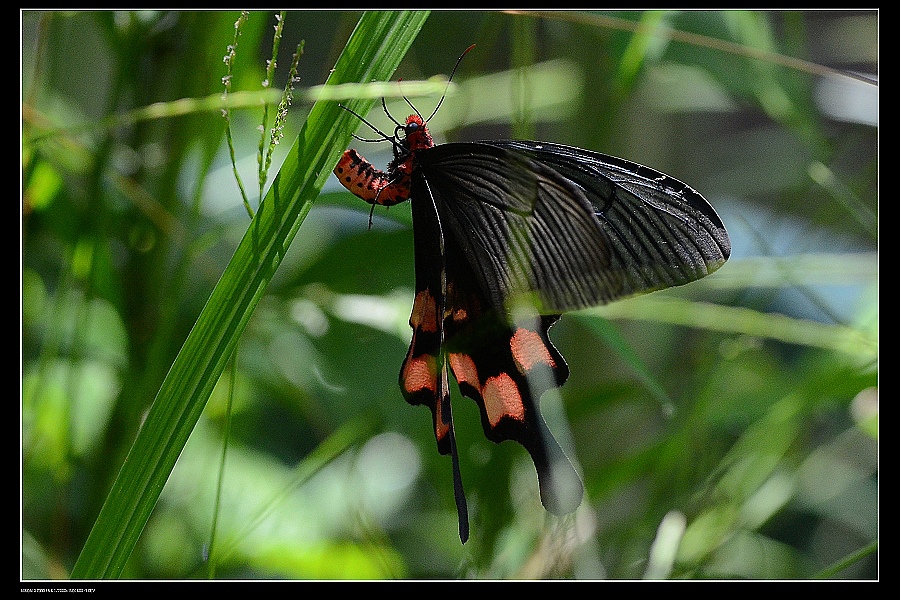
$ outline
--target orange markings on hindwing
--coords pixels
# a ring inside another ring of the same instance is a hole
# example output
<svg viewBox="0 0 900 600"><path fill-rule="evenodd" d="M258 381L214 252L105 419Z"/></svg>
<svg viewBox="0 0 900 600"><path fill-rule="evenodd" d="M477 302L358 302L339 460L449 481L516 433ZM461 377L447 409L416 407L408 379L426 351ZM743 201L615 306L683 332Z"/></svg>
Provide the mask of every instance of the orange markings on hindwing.
<svg viewBox="0 0 900 600"><path fill-rule="evenodd" d="M510 347L513 357L520 372L525 374L539 364L547 365L552 369L557 366L543 339L536 332L519 327L510 339Z"/></svg>
<svg viewBox="0 0 900 600"><path fill-rule="evenodd" d="M482 389L482 396L486 413L491 426L495 427L505 418L510 418L521 422L525 422L525 407L519 386L508 373L500 373L499 375L489 378L485 383Z"/></svg>
<svg viewBox="0 0 900 600"><path fill-rule="evenodd" d="M437 379L437 362L436 353L438 349L436 340L427 338L435 336L437 330L436 301L428 290L423 290L416 295L409 321L413 331L412 339L407 356L402 368L400 380L403 390L408 396L427 390L432 395L436 393L438 388Z"/></svg>
<svg viewBox="0 0 900 600"><path fill-rule="evenodd" d="M477 368L471 356L460 353L450 353L448 356L449 363L455 377L459 385L469 385L476 391L480 393L481 385Z"/></svg>
<svg viewBox="0 0 900 600"><path fill-rule="evenodd" d="M500 372L494 375L480 371L475 359L467 353L450 353L448 357L450 366L461 388L478 397L483 405L486 419L491 428L496 428L505 418L521 423L526 421L526 403L522 393L530 393L524 379L532 369L540 365L544 365L552 369L556 369L556 362L543 338L537 332L522 328L517 328L510 337L505 351L512 360L506 364L516 367L509 372ZM495 355L488 355L493 359L499 358Z"/></svg>
<svg viewBox="0 0 900 600"><path fill-rule="evenodd" d="M417 292L414 302L409 322L414 331L414 335L419 330L425 332L432 333L437 331L437 308L435 299L427 289Z"/></svg>
<svg viewBox="0 0 900 600"><path fill-rule="evenodd" d="M519 386L509 374L503 373L490 377L482 384L479 375L477 366L470 355L459 353L451 353L448 358L455 377L460 387L469 386L471 392L481 397L488 421L492 427L496 427L503 418L510 418L519 421L525 421L525 409Z"/></svg>
<svg viewBox="0 0 900 600"><path fill-rule="evenodd" d="M434 356L426 354L416 357L408 356L403 366L401 379L404 391L408 394L414 394L423 391L427 391L433 394L437 392L437 383L436 360Z"/></svg>

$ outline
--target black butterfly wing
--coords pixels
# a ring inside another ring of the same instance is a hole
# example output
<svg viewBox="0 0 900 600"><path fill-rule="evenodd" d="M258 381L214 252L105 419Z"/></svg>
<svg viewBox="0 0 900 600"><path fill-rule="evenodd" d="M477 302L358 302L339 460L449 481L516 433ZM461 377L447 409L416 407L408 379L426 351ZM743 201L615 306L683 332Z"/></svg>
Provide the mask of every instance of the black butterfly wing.
<svg viewBox="0 0 900 600"><path fill-rule="evenodd" d="M610 243L613 268L626 272L624 296L690 283L712 273L724 264L730 256L731 246L727 232L717 213L701 194L683 182L645 166L616 157L558 144L527 141L497 141L485 143L521 153L555 170L581 188L590 203Z"/></svg>
<svg viewBox="0 0 900 600"><path fill-rule="evenodd" d="M516 294L533 294L542 312L554 313L601 304L630 295L688 283L717 270L730 255L730 243L724 225L706 200L689 186L656 171L622 159L556 144L518 141L442 144L416 154L419 168L437 194L436 203L443 219L459 240L481 285L499 310Z"/></svg>
<svg viewBox="0 0 900 600"><path fill-rule="evenodd" d="M672 178L633 163L569 147L531 142L487 142L442 145L418 151L411 186L416 252L416 301L410 321L415 333L399 380L409 401L431 406L440 451L452 454L462 534L465 505L459 474L447 386L447 366L452 370L462 393L474 399L480 408L485 435L496 443L510 438L520 443L530 452L539 475L542 502L553 513L564 514L577 508L583 491L579 477L540 417L539 400L544 391L563 384L569 372L564 360L546 335L560 312L605 303L621 297L694 281L720 267L731 253L728 236L713 209L697 192ZM510 317L508 304L519 296L529 297L545 316L524 325Z"/></svg>
<svg viewBox="0 0 900 600"><path fill-rule="evenodd" d="M581 502L583 488L579 476L544 422L538 404L541 395L548 389L562 385L570 373L563 358L549 340L547 332L558 316L543 316L526 323L510 324L504 312L498 312L480 286L471 266L455 235L448 231L437 207L441 192L434 191L424 177L415 175L411 190L415 252L416 295L410 320L413 336L398 379L408 403L428 405L432 412L435 435L439 451L452 456L455 493L462 541L468 537L467 510L459 467L448 385L448 367L452 370L462 393L477 401L486 438L498 443L511 438L523 445L531 455L538 474L543 505L556 515L573 512Z"/></svg>
<svg viewBox="0 0 900 600"><path fill-rule="evenodd" d="M520 153L491 145L466 143L441 145L417 153L418 171L427 183L444 226L451 233L471 264L474 276L495 309L502 313L511 299L524 294L532 295L544 313L550 314L597 304L597 293L621 288L620 276L611 269L609 250L586 196L575 184L544 165Z"/></svg>

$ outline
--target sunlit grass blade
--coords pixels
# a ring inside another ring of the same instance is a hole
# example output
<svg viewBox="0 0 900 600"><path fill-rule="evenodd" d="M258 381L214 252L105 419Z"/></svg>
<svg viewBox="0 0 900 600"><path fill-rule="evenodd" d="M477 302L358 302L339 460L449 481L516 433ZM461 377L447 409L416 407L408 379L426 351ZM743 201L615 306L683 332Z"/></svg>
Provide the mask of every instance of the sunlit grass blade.
<svg viewBox="0 0 900 600"><path fill-rule="evenodd" d="M356 118L333 102L320 102L314 105L306 122L245 235L206 304L165 379L91 531L72 572L73 580L119 577L151 513L171 471L256 306L335 163L358 126ZM329 79L329 83L363 82L390 78L427 17L428 12L379 12L364 14L347 43ZM375 99L348 100L345 105L363 115L374 105Z"/></svg>
<svg viewBox="0 0 900 600"><path fill-rule="evenodd" d="M797 345L819 348L840 352L856 357L864 362L874 362L877 356L877 339L871 334L859 329L847 326L822 323L806 319L799 319L773 313L763 313L749 308L725 306L704 302L697 302L661 295L654 295L631 299L587 311L612 319L618 318L653 321L766 338Z"/></svg>

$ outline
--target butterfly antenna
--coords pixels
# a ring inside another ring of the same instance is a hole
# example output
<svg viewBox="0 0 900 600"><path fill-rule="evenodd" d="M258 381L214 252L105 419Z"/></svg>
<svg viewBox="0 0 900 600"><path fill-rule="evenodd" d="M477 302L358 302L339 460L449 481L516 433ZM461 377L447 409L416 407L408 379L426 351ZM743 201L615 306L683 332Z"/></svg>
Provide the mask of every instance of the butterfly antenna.
<svg viewBox="0 0 900 600"><path fill-rule="evenodd" d="M408 106L420 117L418 118L422 118L421 114L418 110L411 102L407 97L403 96L404 101L408 104ZM401 80L398 80L398 84L399 84Z"/></svg>
<svg viewBox="0 0 900 600"><path fill-rule="evenodd" d="M356 117L376 133L381 136L381 140L368 140L360 137L353 133L353 137L361 141L371 142L380 141L389 141L396 146L397 142L393 137L389 136L380 130L360 115L351 109L339 103L339 107L345 110Z"/></svg>
<svg viewBox="0 0 900 600"><path fill-rule="evenodd" d="M383 110L387 117L398 127L402 127L402 124L397 121L389 112L386 105L385 97L382 97L381 101L383 108ZM398 82L399 85L399 79Z"/></svg>
<svg viewBox="0 0 900 600"><path fill-rule="evenodd" d="M426 123L432 119L443 102L451 81L461 62L468 52L472 50L475 46L475 44L471 44L459 57L448 79L444 93L430 116L425 121Z"/></svg>

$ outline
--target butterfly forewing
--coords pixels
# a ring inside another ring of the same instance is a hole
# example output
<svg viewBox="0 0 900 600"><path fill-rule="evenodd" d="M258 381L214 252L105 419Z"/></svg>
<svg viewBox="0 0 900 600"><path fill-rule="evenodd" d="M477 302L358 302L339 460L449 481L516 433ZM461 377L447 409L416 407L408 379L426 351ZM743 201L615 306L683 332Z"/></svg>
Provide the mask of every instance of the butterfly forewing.
<svg viewBox="0 0 900 600"><path fill-rule="evenodd" d="M485 143L520 153L554 170L580 188L592 207L608 248L609 268L616 273L615 280L622 283L620 288L612 291L610 300L630 295L684 284L702 278L719 268L730 256L730 241L724 225L710 204L690 186L657 171L623 159L558 144L522 141L493 141Z"/></svg>
<svg viewBox="0 0 900 600"><path fill-rule="evenodd" d="M443 144L418 154L419 171L428 184L443 222L459 244L472 267L476 279L497 311L506 311L508 301L522 295L531 295L542 313L551 314L612 301L624 284L620 273L611 268L610 247L585 194L577 185L554 170L520 153L485 144Z"/></svg>

